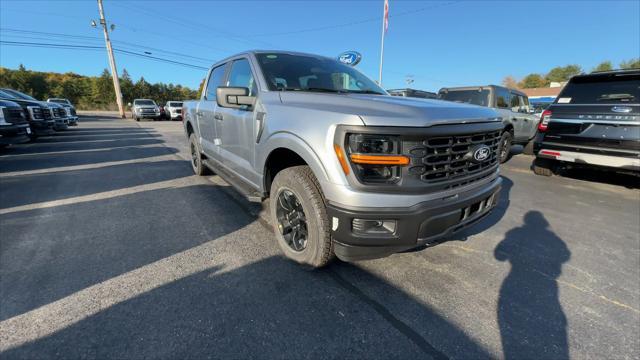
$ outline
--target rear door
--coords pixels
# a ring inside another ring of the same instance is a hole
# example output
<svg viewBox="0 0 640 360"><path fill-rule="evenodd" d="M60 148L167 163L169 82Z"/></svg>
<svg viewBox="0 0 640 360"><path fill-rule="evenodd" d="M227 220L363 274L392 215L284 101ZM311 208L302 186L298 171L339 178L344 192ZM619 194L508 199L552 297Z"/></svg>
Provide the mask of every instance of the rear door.
<svg viewBox="0 0 640 360"><path fill-rule="evenodd" d="M525 141L529 139L530 126L529 119L528 109L525 105L523 96L515 92L510 92L510 116L513 122L515 132L514 136L515 140L520 142Z"/></svg>
<svg viewBox="0 0 640 360"><path fill-rule="evenodd" d="M223 84L227 64L222 64L212 69L210 73L202 99L198 104L196 115L200 132L200 141L202 145L202 149L205 154L210 157L217 158L217 134L214 117L217 106L216 97L216 89Z"/></svg>
<svg viewBox="0 0 640 360"><path fill-rule="evenodd" d="M248 107L238 109L218 107L215 116L216 127L220 140L219 152L224 165L254 185L258 184L258 175L253 168L255 145L256 125L254 108ZM243 57L231 61L227 79L226 86L248 88L251 96L257 96L257 88L254 73L250 61Z"/></svg>

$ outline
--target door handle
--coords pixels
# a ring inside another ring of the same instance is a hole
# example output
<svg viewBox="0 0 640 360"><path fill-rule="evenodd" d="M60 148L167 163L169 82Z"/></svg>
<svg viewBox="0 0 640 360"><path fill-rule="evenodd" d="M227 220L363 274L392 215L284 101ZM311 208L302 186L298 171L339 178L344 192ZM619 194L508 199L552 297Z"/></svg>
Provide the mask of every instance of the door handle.
<svg viewBox="0 0 640 360"><path fill-rule="evenodd" d="M214 117L214 119L222 121L223 120L223 116L220 114L215 114Z"/></svg>

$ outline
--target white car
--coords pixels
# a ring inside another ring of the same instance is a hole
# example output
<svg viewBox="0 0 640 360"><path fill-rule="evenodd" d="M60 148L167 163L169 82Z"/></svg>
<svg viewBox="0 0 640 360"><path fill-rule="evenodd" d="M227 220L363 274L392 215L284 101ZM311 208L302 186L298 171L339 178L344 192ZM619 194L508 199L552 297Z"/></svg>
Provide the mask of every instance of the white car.
<svg viewBox="0 0 640 360"><path fill-rule="evenodd" d="M181 101L167 101L165 107L164 105L166 117L170 119L168 120L182 120L182 110L183 102Z"/></svg>

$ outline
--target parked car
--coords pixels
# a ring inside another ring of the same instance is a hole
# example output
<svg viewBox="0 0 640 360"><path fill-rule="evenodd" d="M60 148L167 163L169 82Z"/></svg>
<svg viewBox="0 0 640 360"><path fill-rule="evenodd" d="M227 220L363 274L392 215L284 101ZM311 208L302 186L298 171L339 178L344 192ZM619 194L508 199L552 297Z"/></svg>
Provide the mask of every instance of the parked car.
<svg viewBox="0 0 640 360"><path fill-rule="evenodd" d="M269 199L270 217L279 245L286 256L300 263L317 268L326 264L335 256L346 261L382 257L401 251L436 242L443 237L483 218L496 205L501 184L498 165L499 140L504 126L493 109L444 101L393 97L357 70L332 58L300 53L251 51L233 56L214 64L209 71L201 100L183 102L184 129L189 140L193 170L200 176L213 169L253 201Z"/></svg>
<svg viewBox="0 0 640 360"><path fill-rule="evenodd" d="M29 95L16 90L3 88L2 90L10 93L21 99L41 102L48 110L51 115L51 117L54 121L54 130L59 131L67 129L69 120L68 121L66 110L61 105L54 103L49 103L35 99L35 98Z"/></svg>
<svg viewBox="0 0 640 360"><path fill-rule="evenodd" d="M552 105L543 112L534 148L536 155L533 169L536 174L549 176L560 167L586 167L636 175L640 175L640 69L602 72L572 77Z"/></svg>
<svg viewBox="0 0 640 360"><path fill-rule="evenodd" d="M181 101L167 101L166 105L164 106L167 116L169 120L182 120L182 110L183 102Z"/></svg>
<svg viewBox="0 0 640 360"><path fill-rule="evenodd" d="M403 89L390 89L386 91L392 96L415 97L413 98L438 99L438 94L431 92L413 89L407 88Z"/></svg>
<svg viewBox="0 0 640 360"><path fill-rule="evenodd" d="M0 100L9 100L18 104L23 108L28 121L31 132L28 136L34 141L38 136L50 135L55 133L54 126L56 121L54 121L47 103L43 102L23 99L18 97L12 93L4 90L8 89L0 89Z"/></svg>
<svg viewBox="0 0 640 360"><path fill-rule="evenodd" d="M535 137L536 131L540 118L533 115L533 111L530 107L527 95L522 92L517 90L495 85L478 86L447 88L442 88L439 92L439 97L444 100L467 103L495 109L501 116L505 125L505 129L501 137L501 148L500 161L504 162L508 160L512 144L521 144L525 146Z"/></svg>
<svg viewBox="0 0 640 360"><path fill-rule="evenodd" d="M133 104L129 103L129 106L131 106L132 116L136 121L140 121L140 119L151 119L156 120L160 119L160 110L157 104L153 100L149 99L134 99Z"/></svg>
<svg viewBox="0 0 640 360"><path fill-rule="evenodd" d="M31 132L27 118L21 106L13 101L5 100L0 100L0 148L13 144L18 144L27 142L30 140L29 136Z"/></svg>
<svg viewBox="0 0 640 360"><path fill-rule="evenodd" d="M63 98L49 98L46 102L52 103L56 103L63 106L65 109L67 113L68 123L69 121L69 126L77 126L78 118L76 110L72 103L67 99Z"/></svg>

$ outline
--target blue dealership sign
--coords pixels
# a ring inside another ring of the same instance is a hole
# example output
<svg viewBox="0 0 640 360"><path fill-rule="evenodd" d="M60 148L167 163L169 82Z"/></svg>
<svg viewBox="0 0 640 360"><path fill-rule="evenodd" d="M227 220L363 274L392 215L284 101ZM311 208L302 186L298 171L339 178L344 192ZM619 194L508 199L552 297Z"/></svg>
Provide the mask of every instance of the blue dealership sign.
<svg viewBox="0 0 640 360"><path fill-rule="evenodd" d="M338 60L343 63L347 65L354 66L358 64L361 60L362 58L361 54L355 51L347 51L342 53L338 56Z"/></svg>

